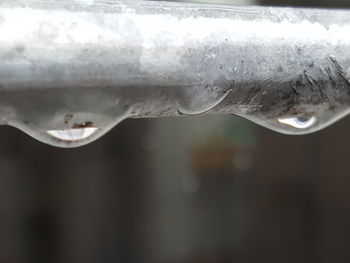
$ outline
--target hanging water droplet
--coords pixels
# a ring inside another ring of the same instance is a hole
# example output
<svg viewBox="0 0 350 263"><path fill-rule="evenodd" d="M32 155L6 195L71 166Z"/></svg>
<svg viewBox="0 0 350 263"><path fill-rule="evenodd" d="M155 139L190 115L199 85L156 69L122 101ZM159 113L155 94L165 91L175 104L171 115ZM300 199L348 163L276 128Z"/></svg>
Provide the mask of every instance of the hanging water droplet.
<svg viewBox="0 0 350 263"><path fill-rule="evenodd" d="M297 104L292 108L289 109L290 114L285 113L285 112L278 114L279 107L273 109L269 112L265 112L257 110L247 113L238 114L238 116L242 117L271 130L284 134L293 135L301 135L308 134L319 131L331 125L341 119L350 114L350 109L347 104L334 106L327 103L324 103L315 105L305 104ZM293 115L297 112L297 115Z"/></svg>
<svg viewBox="0 0 350 263"><path fill-rule="evenodd" d="M86 128L77 128L73 129L55 130L51 130L47 131L47 133L56 139L69 142L74 142L83 140L88 138L94 134L99 130L99 128L93 127L90 127Z"/></svg>
<svg viewBox="0 0 350 263"><path fill-rule="evenodd" d="M315 124L317 119L313 116L311 117L295 117L279 118L277 119L279 123L291 126L298 129L305 129L309 128Z"/></svg>
<svg viewBox="0 0 350 263"><path fill-rule="evenodd" d="M65 148L79 147L90 143L100 138L123 120L132 116L131 106L122 104L118 93L106 88L97 90L90 89L86 89L83 95L79 90L73 89L24 90L19 94L14 96L9 92L1 92L2 99L11 105L13 113L11 119L5 123L21 130L37 140L53 146Z"/></svg>
<svg viewBox="0 0 350 263"><path fill-rule="evenodd" d="M331 119L326 118L326 119L319 118L318 116L308 114L304 116L281 117L277 118L271 118L260 115L256 116L241 116L271 130L284 134L295 135L299 135L311 133L319 130L329 125Z"/></svg>
<svg viewBox="0 0 350 263"><path fill-rule="evenodd" d="M49 121L41 123L38 125L29 124L20 120L9 124L18 128L37 140L53 146L66 148L79 147L90 143L100 138L101 137L122 121L131 116L129 111L125 112L115 112L115 115L109 115L89 114L89 119L94 120L98 125L94 126L90 125L90 122L84 122L78 125L74 124L72 128L65 127L61 129L43 129L46 127L50 127L53 123L57 123L57 117L53 118L51 122ZM84 117L87 114L79 113L75 113L75 118L79 119L79 115Z"/></svg>
<svg viewBox="0 0 350 263"><path fill-rule="evenodd" d="M231 91L231 89L224 89L213 86L214 87L207 86L203 89L204 88L199 86L198 87L186 88L182 89L177 105L177 109L179 113L186 115L195 115L204 113L214 108L222 102L228 95Z"/></svg>

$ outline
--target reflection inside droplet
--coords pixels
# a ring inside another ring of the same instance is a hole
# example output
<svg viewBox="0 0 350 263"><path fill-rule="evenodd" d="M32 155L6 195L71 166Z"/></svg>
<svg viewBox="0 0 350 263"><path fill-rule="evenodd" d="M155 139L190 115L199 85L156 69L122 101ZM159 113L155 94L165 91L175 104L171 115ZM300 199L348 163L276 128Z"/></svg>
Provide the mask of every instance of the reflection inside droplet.
<svg viewBox="0 0 350 263"><path fill-rule="evenodd" d="M88 127L86 128L64 129L65 130L51 130L47 131L48 134L55 138L63 141L67 141L71 142L83 140L88 138L97 132L98 128L94 127Z"/></svg>
<svg viewBox="0 0 350 263"><path fill-rule="evenodd" d="M278 121L279 122L283 124L289 125L295 128L300 129L305 129L310 127L314 125L316 121L316 119L313 115L312 117L295 117L283 118L279 118Z"/></svg>

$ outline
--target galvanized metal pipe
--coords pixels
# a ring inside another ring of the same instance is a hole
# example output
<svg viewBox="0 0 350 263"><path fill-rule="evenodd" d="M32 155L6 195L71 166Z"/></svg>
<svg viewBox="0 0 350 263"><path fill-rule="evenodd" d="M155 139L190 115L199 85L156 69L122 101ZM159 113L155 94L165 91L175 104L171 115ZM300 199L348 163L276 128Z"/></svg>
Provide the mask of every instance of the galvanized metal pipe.
<svg viewBox="0 0 350 263"><path fill-rule="evenodd" d="M65 0L1 0L0 8L0 123L17 127L34 137L49 144L65 147L80 146L98 138L120 121L128 117L151 117L188 115L205 113L216 114L233 114L245 117L270 128L288 134L302 134L319 130L349 113L350 91L350 11L344 10L297 9L289 8L243 7L216 5L142 1L90 0L69 1Z"/></svg>

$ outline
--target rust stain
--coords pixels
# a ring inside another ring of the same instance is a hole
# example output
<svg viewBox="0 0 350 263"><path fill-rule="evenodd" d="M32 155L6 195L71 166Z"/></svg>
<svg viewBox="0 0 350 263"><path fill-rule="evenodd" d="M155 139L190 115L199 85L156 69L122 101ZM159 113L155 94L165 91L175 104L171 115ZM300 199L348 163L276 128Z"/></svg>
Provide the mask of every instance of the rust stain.
<svg viewBox="0 0 350 263"><path fill-rule="evenodd" d="M86 128L94 127L93 123L89 121L86 122L78 124L74 124L73 128L77 129Z"/></svg>
<svg viewBox="0 0 350 263"><path fill-rule="evenodd" d="M73 114L69 114L65 115L64 119L64 123L67 124L71 121L74 116Z"/></svg>

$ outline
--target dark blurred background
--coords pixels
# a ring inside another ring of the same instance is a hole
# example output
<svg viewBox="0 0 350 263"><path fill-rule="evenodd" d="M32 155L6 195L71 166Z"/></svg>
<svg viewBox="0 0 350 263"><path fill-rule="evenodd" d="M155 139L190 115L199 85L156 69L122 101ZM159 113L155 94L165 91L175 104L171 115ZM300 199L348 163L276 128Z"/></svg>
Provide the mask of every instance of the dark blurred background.
<svg viewBox="0 0 350 263"><path fill-rule="evenodd" d="M127 120L97 142L82 148L65 150L44 145L11 127L0 127L0 263L113 263L217 263L238 262L301 263L350 262L350 181L349 164L350 148L347 142L350 131L350 118L346 119L323 131L308 136L285 136L259 127L242 119L228 116L216 117L171 118L148 120ZM327 6L343 7L350 4L344 0L292 0L288 1L268 0L257 3L251 0L242 0L230 3L249 4Z"/></svg>

